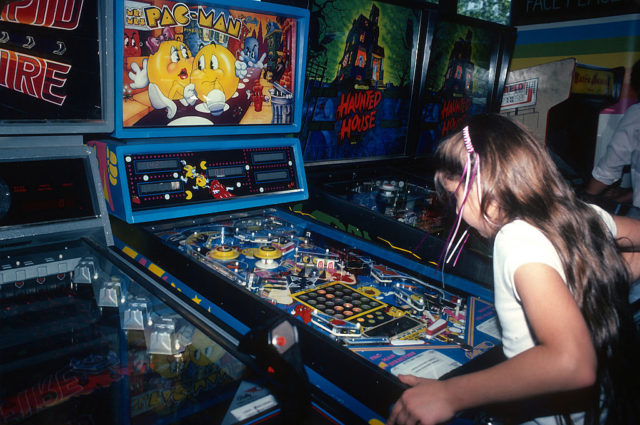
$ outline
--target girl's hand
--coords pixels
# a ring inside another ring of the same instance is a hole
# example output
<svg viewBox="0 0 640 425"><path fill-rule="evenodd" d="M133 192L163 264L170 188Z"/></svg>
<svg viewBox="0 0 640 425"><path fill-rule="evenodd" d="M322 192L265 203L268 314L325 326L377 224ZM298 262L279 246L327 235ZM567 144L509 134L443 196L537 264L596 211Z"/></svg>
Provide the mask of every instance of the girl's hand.
<svg viewBox="0 0 640 425"><path fill-rule="evenodd" d="M446 392L446 384L442 381L420 378L409 375L399 375L398 378L404 383L413 387L406 390L395 404L386 425L427 425L438 424L452 418L456 412L450 402L452 398Z"/></svg>

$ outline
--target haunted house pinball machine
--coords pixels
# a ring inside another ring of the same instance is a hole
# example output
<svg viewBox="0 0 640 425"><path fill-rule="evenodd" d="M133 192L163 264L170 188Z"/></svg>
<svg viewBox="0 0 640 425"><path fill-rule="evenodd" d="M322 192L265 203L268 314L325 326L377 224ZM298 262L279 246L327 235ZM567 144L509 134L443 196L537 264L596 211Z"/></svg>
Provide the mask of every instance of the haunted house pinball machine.
<svg viewBox="0 0 640 425"><path fill-rule="evenodd" d="M444 15L437 22L426 65L423 69L424 76L421 97L421 121L418 142L415 152L417 157L432 154L440 140L459 128L466 117L480 113L499 112L502 100L504 86L515 41L516 28L467 17Z"/></svg>
<svg viewBox="0 0 640 425"><path fill-rule="evenodd" d="M306 81L302 130L300 136L302 142L305 163L353 162L406 155L406 140L410 125L412 102L417 85L421 53L421 38L428 38L434 16L432 9L421 10L420 4L408 2L332 1L316 0L311 3L310 39L305 77Z"/></svg>
<svg viewBox="0 0 640 425"><path fill-rule="evenodd" d="M442 15L436 8L423 8L420 23L410 21L400 29L388 23L389 18L373 4L367 21L375 23L376 40L386 40L400 33L406 41L413 28L414 44L395 42L395 46L406 46L405 58L422 57L418 70L401 84L397 83L393 66L403 50L394 46L395 61L383 63L389 68L383 80L344 80L350 69L345 63L354 48L349 34L344 41L344 51L327 46L310 52L307 70L308 89L302 139L309 178L310 199L298 208L325 223L381 245L414 260L437 268L441 266L441 256L449 226L447 206L440 204L433 189L430 159L439 141L458 127L466 117L478 113L499 111L510 57L515 39L515 28L461 16ZM474 235L453 268L448 271L491 287L493 283L488 242ZM368 127L367 131L354 132L349 120L364 122L360 109L381 104L368 115L376 118L377 128ZM329 36L339 29L339 18L319 22L320 33ZM363 14L353 20L348 34L357 33L366 18ZM331 73L317 71L333 67L318 65L341 59L334 77ZM322 13L338 6L335 2L316 2ZM351 8L356 15L359 7L339 4L340 13L347 15ZM392 97L396 86L404 87L400 99ZM391 119L386 121L384 105L392 106ZM391 21L400 27L397 11ZM323 143L322 150L313 147Z"/></svg>

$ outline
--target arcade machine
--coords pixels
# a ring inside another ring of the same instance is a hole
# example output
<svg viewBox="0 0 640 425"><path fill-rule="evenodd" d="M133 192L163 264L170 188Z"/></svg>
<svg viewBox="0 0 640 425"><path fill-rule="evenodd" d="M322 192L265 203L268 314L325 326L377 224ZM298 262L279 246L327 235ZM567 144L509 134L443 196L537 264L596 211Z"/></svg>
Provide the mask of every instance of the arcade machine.
<svg viewBox="0 0 640 425"><path fill-rule="evenodd" d="M0 422L5 423L92 423L99 424L202 423L204 419L218 423L356 423L349 412L333 408L309 386L300 362L297 328L291 321L269 321L241 335L194 304L166 288L154 274L127 261L113 249L113 239L94 150L84 145L82 134L113 132L113 39L113 3L109 1L87 2L4 2L0 12L0 75L4 76L0 88L0 315Z"/></svg>
<svg viewBox="0 0 640 425"><path fill-rule="evenodd" d="M110 192L115 205L123 200L132 215L114 209L111 221L116 237L116 246L135 263L142 264L194 303L226 321L241 333L273 318L292 317L302 326L299 330L302 355L312 384L335 396L362 419L383 421L403 388L392 375L410 373L438 379L499 344L499 332L489 290L451 275L446 280L447 286L428 276L428 267L410 263L405 257L386 252L379 247L288 212L282 207L234 209L235 205L244 206L284 196L281 183L260 182L262 174L278 172L289 179L285 186L300 186L299 161L294 155L293 167L287 165L287 151L296 147L279 146L258 150L250 146L240 149L179 144L155 145L111 145L119 175L128 176ZM161 190L173 182L179 185L186 172L181 166L155 175L145 169L148 164L176 165L188 160L206 164L205 172L226 169L230 157L244 173L224 180L243 187L258 186L255 192L236 192L233 197L222 200L211 197L207 202L185 197L169 202ZM274 164L275 171L263 171L262 157L281 157L286 161ZM146 193L146 186L157 189L153 196ZM231 211L218 212L221 202ZM468 294L463 288L470 289L481 296Z"/></svg>
<svg viewBox="0 0 640 425"><path fill-rule="evenodd" d="M386 73L378 80L344 82L351 69L341 62L337 74L318 77L307 71L308 84L318 87L312 104L316 109L307 126L313 129L303 141L305 163L309 171L310 199L301 209L321 221L402 254L418 262L431 265L435 271L441 267L440 257L449 228L448 207L439 203L433 188L430 160L438 141L454 130L465 117L477 113L499 110L502 92L515 36L513 28L460 16L444 15L433 9L423 9L422 26L415 24L406 26L421 29L414 33L414 44L406 43L405 58L412 58L418 49L425 62L412 74L399 81L395 67L397 60L384 62ZM459 258L455 268L446 267L449 272L477 282L489 288L493 285L489 248L484 240L474 236ZM345 97L364 92L365 87L381 96L380 105L370 113L378 124L364 131L345 133L344 128L349 128L349 121L359 118L355 110L342 114ZM332 55L320 46L315 53L325 61L339 61L343 56ZM325 156L319 157L315 147L321 138L330 148ZM396 32L381 20L380 32L385 38ZM397 84L405 91L399 96L392 96ZM348 57L351 44L347 38L343 55ZM325 31L333 30L327 22ZM401 54L394 47L395 58ZM410 135L418 133L417 141ZM418 47L419 39L425 44Z"/></svg>
<svg viewBox="0 0 640 425"><path fill-rule="evenodd" d="M271 322L242 336L180 294L173 293L147 270L136 268L107 246L113 243L94 152L86 146L26 147L29 138L18 138L12 146L4 139L0 163L0 239L1 367L0 417L3 423L39 424L50 423L135 424L212 422L221 424L280 423L347 424L354 423L351 413L334 409L310 390L300 360L296 326L290 321Z"/></svg>
<svg viewBox="0 0 640 425"><path fill-rule="evenodd" d="M605 7L601 4L593 4L588 7L574 4L551 10L526 10L514 4L511 21L518 25L519 35L513 59L514 68L521 68L542 63L559 58L572 57L577 61L576 73L569 78L573 85L568 99L551 110L549 114L549 128L546 141L555 156L555 160L568 179L580 193L590 178L593 165L603 154L619 119L627 108L638 100L624 77L625 68L629 70L638 57L638 5L633 2L618 2L615 6ZM614 193L596 197L583 195L585 200L599 204L612 213L625 214L630 206L612 200L630 187L629 176L626 171L619 186L612 188Z"/></svg>
<svg viewBox="0 0 640 425"><path fill-rule="evenodd" d="M571 88L576 62L574 58L561 59L563 60L554 61L510 71L507 77L501 106L500 113L526 126L541 143L546 143L548 115L551 108L568 99L571 92Z"/></svg>
<svg viewBox="0 0 640 425"><path fill-rule="evenodd" d="M571 89L571 93L568 99L552 108L549 113L547 133L547 145L562 173L576 188L582 188L589 180L594 163L600 111L616 103L620 97L625 68L621 67L611 68L598 67L580 63L576 63Z"/></svg>
<svg viewBox="0 0 640 425"><path fill-rule="evenodd" d="M125 58L116 68L116 87L123 86L123 99L116 101L115 138L97 138L88 143L96 150L116 247L129 261L157 276L169 290L228 324L234 331L247 336L253 328L279 320L293 320L297 326L302 362L312 388L332 397L361 422L382 423L405 387L394 376L403 372L436 378L459 372L498 344L499 336L490 291L480 285L450 275L445 284L428 276L432 269L294 213L288 207L309 197L302 150L295 133L300 129L305 48L309 11L257 2L213 3L203 1L192 5L178 4L172 14L191 17L162 29L183 37L159 43L158 52L169 42L178 52L195 50L185 45L189 39L197 47L205 35L221 40L222 26L209 34L195 17L212 16L214 21L235 23L240 45L257 47L251 54L259 60L238 64L244 53L240 52L233 68L247 71L221 105L208 105L209 95L189 106L187 86L180 99L155 103L156 87L128 96L126 88L131 88L136 69L150 68L153 57L126 57L125 43L116 40L116 58ZM278 109L273 96L245 105L246 86L255 87L258 80L263 94L281 92L278 86L291 92L287 110ZM127 2L122 12L124 25L115 34L130 31L129 16L154 16L153 7L163 16L172 9ZM131 102L147 103L146 116L129 121ZM281 74L269 71L265 53L271 55L273 63L283 63L294 68ZM233 109L239 111L238 122L229 122L220 118ZM141 41L146 37L150 20L137 30ZM201 56L198 52L193 62L192 82ZM204 103L209 108L205 117L197 106ZM205 69L213 61L205 56Z"/></svg>

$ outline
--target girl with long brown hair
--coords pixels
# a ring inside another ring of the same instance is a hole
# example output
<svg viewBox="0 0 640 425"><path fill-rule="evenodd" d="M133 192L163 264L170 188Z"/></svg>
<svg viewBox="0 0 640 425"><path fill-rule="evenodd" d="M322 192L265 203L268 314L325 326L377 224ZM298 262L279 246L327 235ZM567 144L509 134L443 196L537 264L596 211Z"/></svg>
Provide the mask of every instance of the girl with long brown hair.
<svg viewBox="0 0 640 425"><path fill-rule="evenodd" d="M539 398L543 396L551 398L586 388L588 403L577 409L558 412L540 409L516 421L544 424L561 422L626 424L640 423L639 343L628 300L629 283L640 277L640 247L640 221L625 217L612 216L603 210L580 200L558 171L544 147L522 126L501 115L488 114L471 117L464 129L441 142L436 153L435 183L440 193L455 199L458 216L447 244L443 262L453 257L465 235L456 243L456 235L464 222L483 236L493 240L494 292L506 360L487 369L439 381L400 375L399 379L410 386L393 407L388 424L437 424L452 418L457 412L474 407Z"/></svg>

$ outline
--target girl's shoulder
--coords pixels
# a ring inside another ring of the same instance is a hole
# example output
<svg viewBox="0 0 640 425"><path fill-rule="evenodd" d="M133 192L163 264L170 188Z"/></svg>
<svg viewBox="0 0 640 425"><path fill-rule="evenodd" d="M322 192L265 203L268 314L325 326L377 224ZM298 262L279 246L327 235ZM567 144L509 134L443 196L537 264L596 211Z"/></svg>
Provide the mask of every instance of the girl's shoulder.
<svg viewBox="0 0 640 425"><path fill-rule="evenodd" d="M494 243L494 254L505 257L520 256L524 255L529 256L534 251L555 251L551 242L540 229L529 223L521 219L517 219L504 225L496 235Z"/></svg>
<svg viewBox="0 0 640 425"><path fill-rule="evenodd" d="M514 237L518 238L531 237L537 239L541 237L547 239L539 228L536 227L522 219L516 219L502 226L502 227L497 233L495 239L497 244L499 240L507 240ZM611 233L615 236L616 234L616 226L611 214L599 206L594 204L586 204L595 211Z"/></svg>
<svg viewBox="0 0 640 425"><path fill-rule="evenodd" d="M564 280L561 262L556 250L551 242L540 229L523 220L515 220L504 225L497 234L494 243L494 267L498 270L503 270L506 275L511 276L521 265L529 263L540 263L548 265L559 271Z"/></svg>
<svg viewBox="0 0 640 425"><path fill-rule="evenodd" d="M502 226L496 235L496 243L500 240L506 240L515 237L519 238L528 236L531 237L535 237L544 236L540 229L521 219L516 219Z"/></svg>

